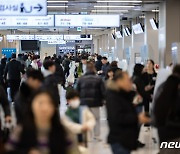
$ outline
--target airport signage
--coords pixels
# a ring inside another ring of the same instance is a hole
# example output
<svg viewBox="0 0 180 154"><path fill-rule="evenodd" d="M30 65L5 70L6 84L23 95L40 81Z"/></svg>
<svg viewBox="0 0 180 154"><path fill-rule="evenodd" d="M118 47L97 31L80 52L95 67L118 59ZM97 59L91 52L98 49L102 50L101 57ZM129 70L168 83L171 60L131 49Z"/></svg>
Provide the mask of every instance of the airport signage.
<svg viewBox="0 0 180 154"><path fill-rule="evenodd" d="M58 42L68 41L83 40L92 40L92 35L7 35L6 38L8 41L11 40L9 41L14 40L34 40L45 41L49 42L49 45L51 40L53 42L58 41L56 42L60 41Z"/></svg>
<svg viewBox="0 0 180 154"><path fill-rule="evenodd" d="M0 15L5 16L43 16L47 15L47 0L15 0L1 0L0 3Z"/></svg>
<svg viewBox="0 0 180 154"><path fill-rule="evenodd" d="M142 26L139 22L138 24L132 26L132 28L135 34L139 34L144 33Z"/></svg>
<svg viewBox="0 0 180 154"><path fill-rule="evenodd" d="M17 26L17 28L21 27L24 28L31 27L29 28L34 27L54 27L54 15L49 15L47 16L24 16L26 17L18 16L0 16L0 28L8 28L6 27L12 28L16 28Z"/></svg>
<svg viewBox="0 0 180 154"><path fill-rule="evenodd" d="M120 16L118 15L55 15L55 26L58 27L119 27L120 25Z"/></svg>
<svg viewBox="0 0 180 154"><path fill-rule="evenodd" d="M66 43L66 41L62 40L57 41L59 40L52 40L47 42L49 43L47 44L61 44L65 45Z"/></svg>
<svg viewBox="0 0 180 154"><path fill-rule="evenodd" d="M34 35L7 35L7 40L34 40L35 36L34 38Z"/></svg>
<svg viewBox="0 0 180 154"><path fill-rule="evenodd" d="M75 40L92 40L92 35L89 36L91 37L82 38L81 35L64 35L64 40L68 41Z"/></svg>
<svg viewBox="0 0 180 154"><path fill-rule="evenodd" d="M63 35L35 35L35 40L44 41L53 41L51 40L55 41L59 41L63 40Z"/></svg>

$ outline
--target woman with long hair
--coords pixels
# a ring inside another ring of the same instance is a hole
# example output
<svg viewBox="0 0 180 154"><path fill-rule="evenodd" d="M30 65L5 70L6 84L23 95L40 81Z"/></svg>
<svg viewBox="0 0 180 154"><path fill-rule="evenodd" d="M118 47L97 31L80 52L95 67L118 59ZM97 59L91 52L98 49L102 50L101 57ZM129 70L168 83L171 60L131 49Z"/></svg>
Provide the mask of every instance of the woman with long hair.
<svg viewBox="0 0 180 154"><path fill-rule="evenodd" d="M149 99L145 105L145 111L147 115L149 115L150 107L149 103L152 101L152 97L154 93L154 89L156 81L157 73L156 73L154 68L155 62L153 60L149 59L147 62L146 68L146 72L143 75L143 80L145 84L146 87L145 88L146 93L152 96L151 97L150 99Z"/></svg>
<svg viewBox="0 0 180 154"><path fill-rule="evenodd" d="M27 113L27 118L25 118L25 122L20 126L17 127L9 140L9 141L6 146L7 151L16 153L21 154L21 153L26 154L67 154L67 150L71 144L70 140L67 140L67 136L63 126L62 125L60 121L59 114L59 113L56 107L56 102L53 97L53 96L50 91L44 90L40 90L34 94L29 105L29 107Z"/></svg>

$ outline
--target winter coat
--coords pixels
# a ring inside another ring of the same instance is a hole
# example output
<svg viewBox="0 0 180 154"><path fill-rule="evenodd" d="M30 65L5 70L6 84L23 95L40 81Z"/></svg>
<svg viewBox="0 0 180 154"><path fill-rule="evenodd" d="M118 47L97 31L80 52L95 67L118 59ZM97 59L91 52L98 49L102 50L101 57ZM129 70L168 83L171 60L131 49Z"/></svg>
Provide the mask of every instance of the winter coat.
<svg viewBox="0 0 180 154"><path fill-rule="evenodd" d="M154 116L154 123L158 130L158 131L160 142L169 141L180 138L180 93L180 88L177 86L180 85L180 78L177 77L172 75L172 76L169 77L166 82L163 83L158 89L154 99L154 106L153 110Z"/></svg>
<svg viewBox="0 0 180 154"><path fill-rule="evenodd" d="M8 79L11 80L21 80L21 73L23 73L24 75L25 72L21 63L18 61L14 59L12 60L8 63L7 64L5 69L5 73L4 77L7 78L7 73L8 75Z"/></svg>
<svg viewBox="0 0 180 154"><path fill-rule="evenodd" d="M101 60L99 60L95 62L95 66L97 71L100 71L102 68L102 64Z"/></svg>
<svg viewBox="0 0 180 154"><path fill-rule="evenodd" d="M122 90L119 90L113 81L108 81L111 82L107 84L106 102L107 112L107 117L110 131L109 132L108 139L108 143L113 144L118 143L120 144L127 149L131 151L137 148L138 130L138 117L134 106L132 103L134 96L134 92L126 92Z"/></svg>
<svg viewBox="0 0 180 154"><path fill-rule="evenodd" d="M85 75L80 78L77 84L77 89L80 94L81 104L81 105L85 105L89 107L99 107L103 105L103 102L105 90L105 86L101 78L97 76L94 72L87 72Z"/></svg>
<svg viewBox="0 0 180 154"><path fill-rule="evenodd" d="M87 125L90 130L92 130L94 127L96 122L94 117L93 115L88 108L84 107L80 107L80 113L81 111L80 117L81 115L80 119L80 123L79 124L74 122L66 115L63 117L62 118L62 122L65 127L69 128L70 131L74 134L78 134L82 133L82 129L83 125Z"/></svg>
<svg viewBox="0 0 180 154"><path fill-rule="evenodd" d="M110 67L109 61L107 64L102 65L102 72L103 70L102 76L105 77L105 75L106 75L108 70Z"/></svg>
<svg viewBox="0 0 180 154"><path fill-rule="evenodd" d="M23 82L20 87L20 89L15 98L14 105L15 103L15 108L17 123L19 124L23 122L24 118L28 105L29 102L30 104L30 101L33 91L25 82Z"/></svg>
<svg viewBox="0 0 180 154"><path fill-rule="evenodd" d="M51 74L47 76L44 81L43 88L47 89L48 90L52 93L57 104L57 108L59 106L60 102L60 98L59 94L58 85L56 78L57 77L53 74Z"/></svg>

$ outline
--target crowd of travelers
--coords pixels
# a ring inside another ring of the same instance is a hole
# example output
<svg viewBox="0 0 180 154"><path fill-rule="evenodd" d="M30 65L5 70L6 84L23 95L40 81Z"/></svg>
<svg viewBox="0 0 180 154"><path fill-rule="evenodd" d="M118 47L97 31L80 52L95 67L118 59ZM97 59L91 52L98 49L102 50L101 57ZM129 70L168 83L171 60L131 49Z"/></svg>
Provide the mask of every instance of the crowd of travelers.
<svg viewBox="0 0 180 154"><path fill-rule="evenodd" d="M157 92L154 93L158 73L155 69L155 63L152 59L147 60L146 64L135 64L132 77L128 72L120 68L117 61L110 62L108 58L97 54L83 53L78 53L75 55L70 53L60 56L57 55L41 57L33 52L22 54L13 54L8 60L4 55L1 59L0 68L0 103L5 116L0 118L5 124L10 123L16 118L16 126L12 129L8 128L8 133L6 128L1 127L0 136L0 153L9 154L88 154L88 143L92 141L97 142L102 142L101 121L101 109L105 106L107 113L107 122L109 129L109 133L107 138L107 142L110 146L113 154L129 154L134 150L145 147L145 143L139 141L141 126L148 127L157 127L160 142L180 141L180 65L176 65L172 70L172 74L158 88ZM67 109L64 114L60 116L61 108L61 92L62 88L66 91ZM160 154L178 153L177 149L160 149ZM12 116L12 110L15 110L15 117Z"/></svg>

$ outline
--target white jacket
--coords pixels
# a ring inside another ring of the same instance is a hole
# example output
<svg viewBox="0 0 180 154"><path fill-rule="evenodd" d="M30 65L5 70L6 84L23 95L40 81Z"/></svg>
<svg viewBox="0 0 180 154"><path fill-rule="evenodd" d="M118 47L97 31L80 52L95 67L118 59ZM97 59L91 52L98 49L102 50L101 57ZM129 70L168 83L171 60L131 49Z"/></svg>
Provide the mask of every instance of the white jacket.
<svg viewBox="0 0 180 154"><path fill-rule="evenodd" d="M82 109L82 123L80 124L73 122L70 118L65 115L61 118L63 125L67 127L73 134L78 134L82 133L82 131L83 125L87 125L90 130L94 130L93 129L95 126L96 122L94 116L91 112L87 107L81 107Z"/></svg>

